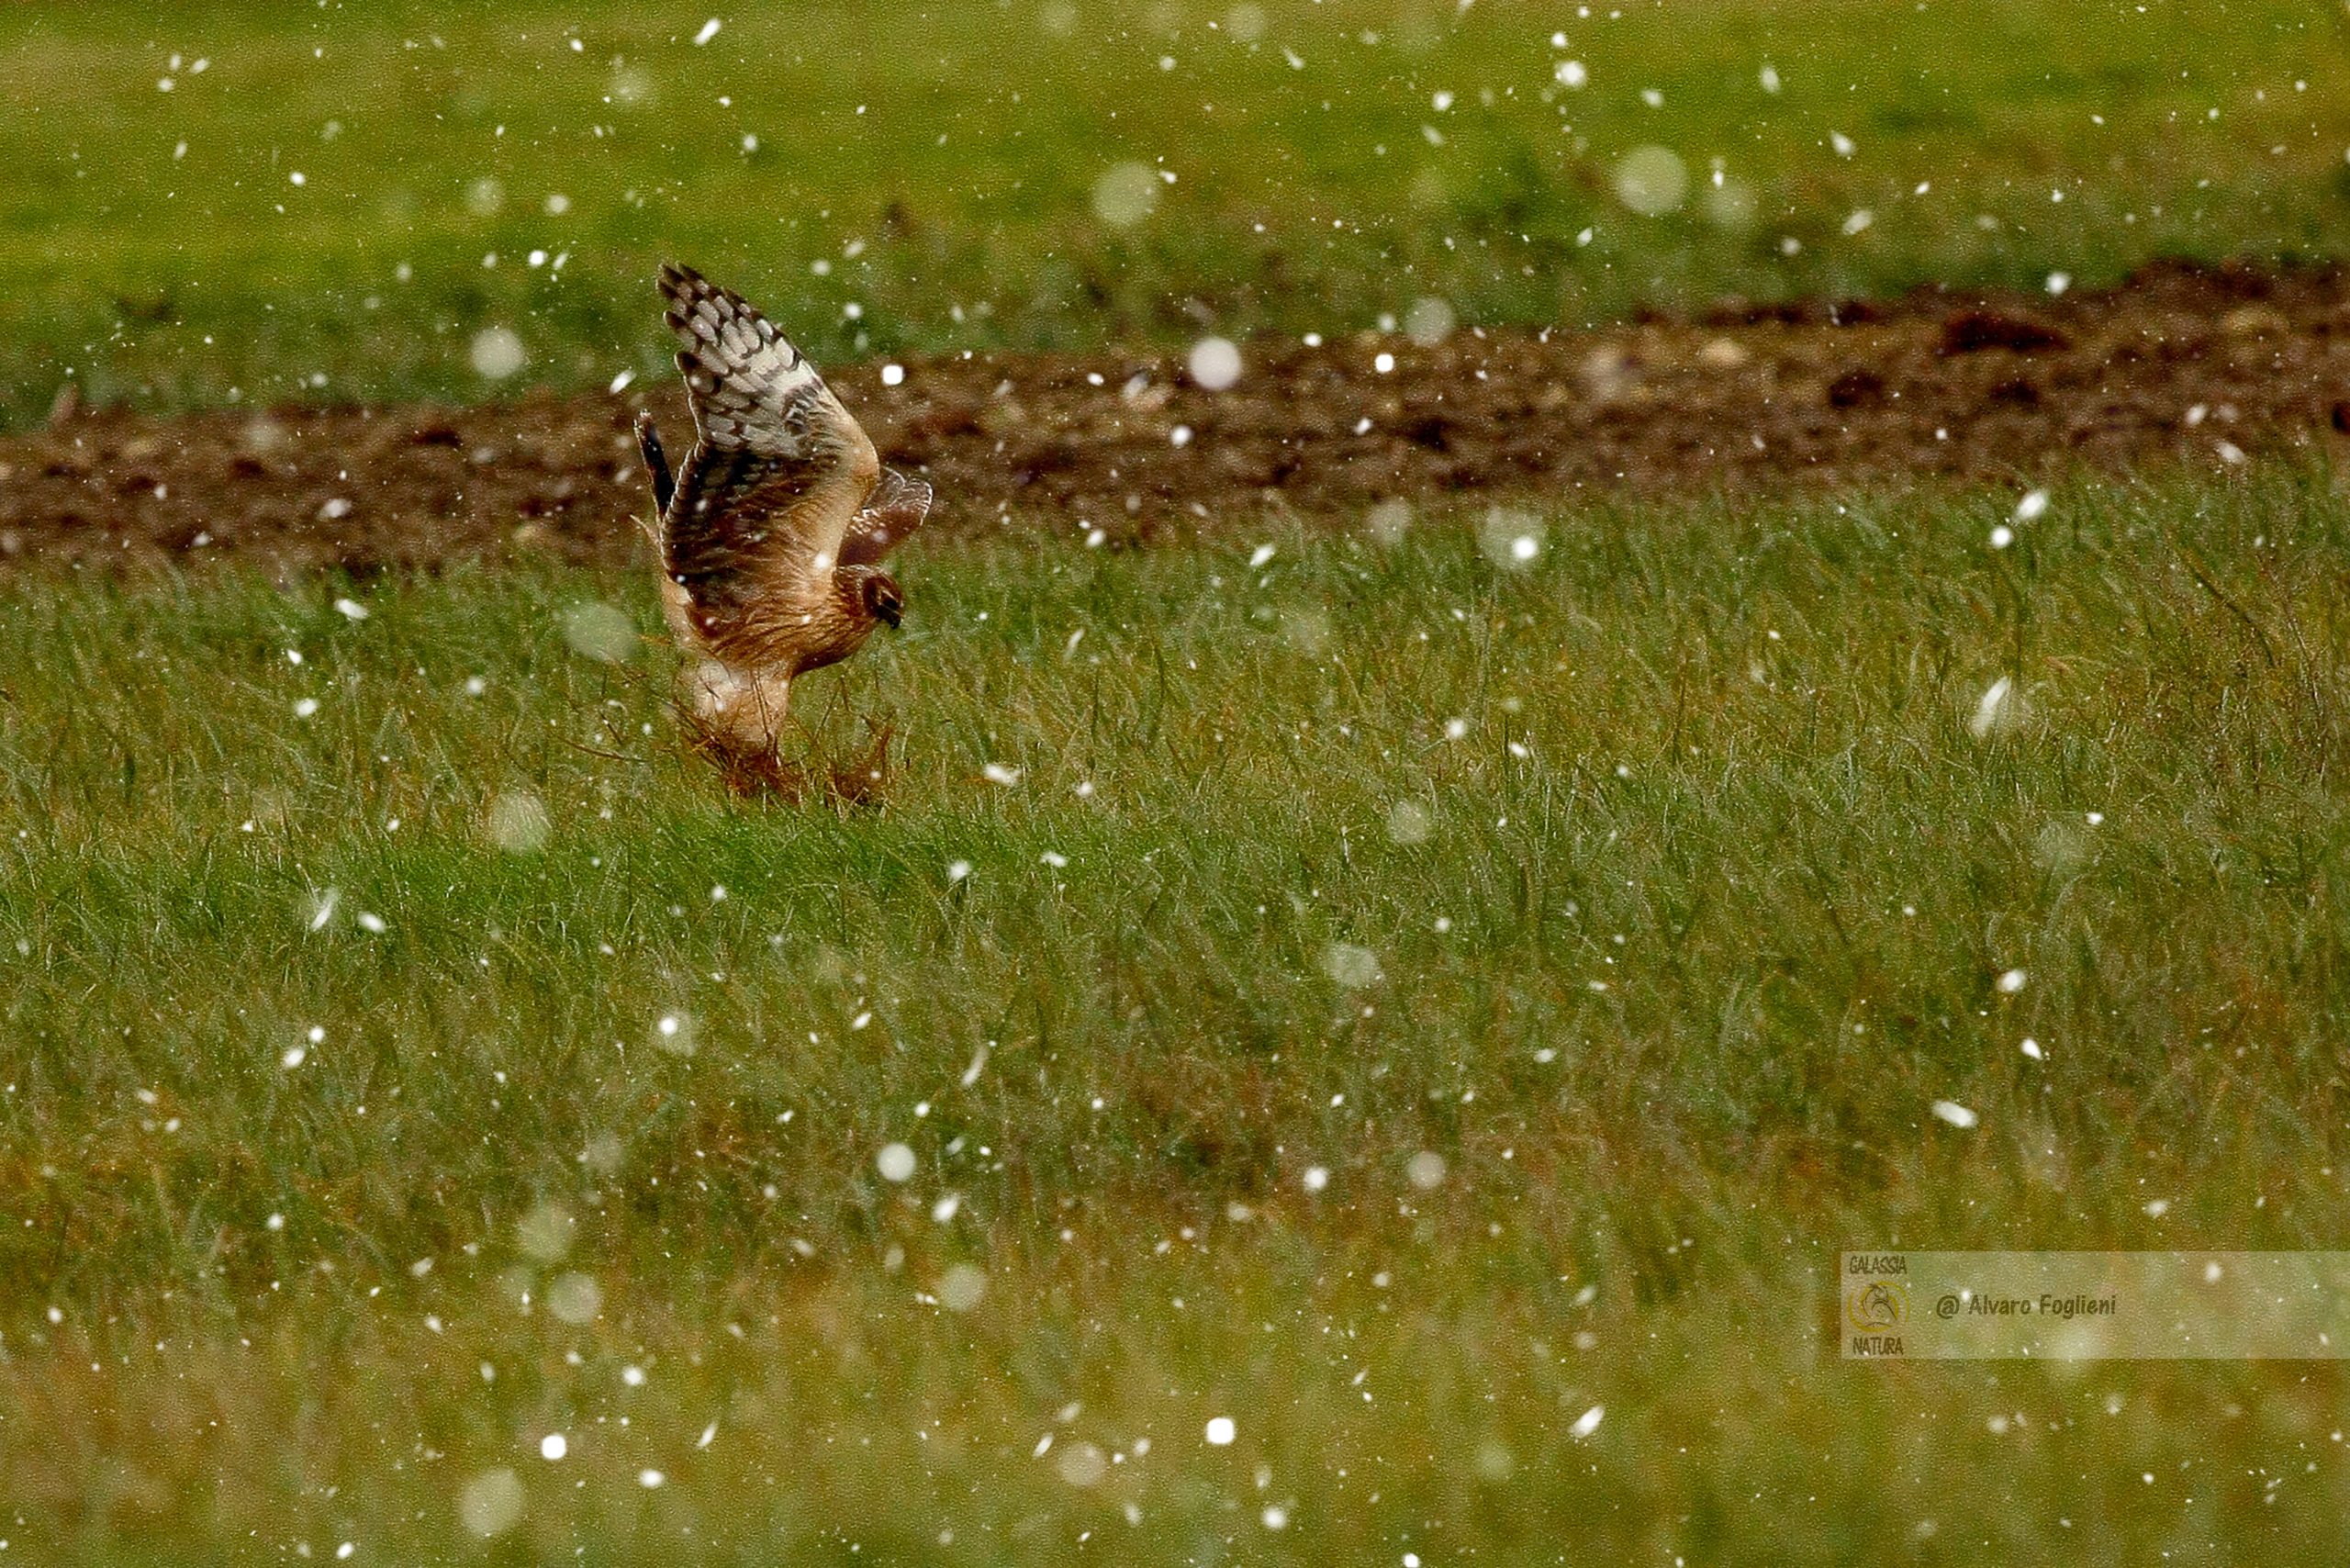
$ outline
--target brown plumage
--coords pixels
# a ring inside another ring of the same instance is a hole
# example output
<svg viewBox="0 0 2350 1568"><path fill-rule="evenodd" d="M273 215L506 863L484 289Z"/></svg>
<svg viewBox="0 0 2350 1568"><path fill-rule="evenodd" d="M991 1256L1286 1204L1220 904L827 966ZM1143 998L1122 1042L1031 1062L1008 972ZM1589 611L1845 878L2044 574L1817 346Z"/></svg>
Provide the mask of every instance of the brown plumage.
<svg viewBox="0 0 2350 1568"><path fill-rule="evenodd" d="M802 354L744 298L681 265L665 264L659 279L696 429L696 441L673 480L650 417L640 417L636 431L655 492L664 610L688 665L684 679L696 715L713 741L759 756L775 753L793 678L854 655L879 624L898 625L904 601L896 583L877 563L925 520L931 487L880 466L872 443Z"/></svg>

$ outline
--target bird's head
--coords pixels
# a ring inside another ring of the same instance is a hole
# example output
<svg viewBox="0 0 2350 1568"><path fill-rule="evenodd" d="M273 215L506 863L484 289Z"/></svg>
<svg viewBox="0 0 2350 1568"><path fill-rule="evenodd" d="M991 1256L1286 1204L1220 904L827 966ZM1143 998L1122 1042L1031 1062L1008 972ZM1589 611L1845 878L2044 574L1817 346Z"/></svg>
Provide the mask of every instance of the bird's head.
<svg viewBox="0 0 2350 1568"><path fill-rule="evenodd" d="M861 602L867 612L894 630L901 626L904 602L901 588L887 573L875 570L865 575L860 585Z"/></svg>

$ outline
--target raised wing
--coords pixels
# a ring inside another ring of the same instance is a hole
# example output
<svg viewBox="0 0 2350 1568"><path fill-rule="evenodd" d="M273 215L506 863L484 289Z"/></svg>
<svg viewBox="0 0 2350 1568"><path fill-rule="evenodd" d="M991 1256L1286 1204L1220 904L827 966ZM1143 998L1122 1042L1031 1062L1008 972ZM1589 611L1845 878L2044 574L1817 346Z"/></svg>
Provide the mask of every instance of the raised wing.
<svg viewBox="0 0 2350 1568"><path fill-rule="evenodd" d="M667 263L659 276L669 326L683 345L676 359L687 383L698 440L677 473L676 490L663 517L663 567L690 600L695 629L722 649L747 623L826 594L849 522L874 487L879 464L868 439L800 352L744 298L685 267Z"/></svg>
<svg viewBox="0 0 2350 1568"><path fill-rule="evenodd" d="M886 466L863 507L852 517L840 550L842 565L873 565L922 525L933 502L933 488L926 481L909 478Z"/></svg>

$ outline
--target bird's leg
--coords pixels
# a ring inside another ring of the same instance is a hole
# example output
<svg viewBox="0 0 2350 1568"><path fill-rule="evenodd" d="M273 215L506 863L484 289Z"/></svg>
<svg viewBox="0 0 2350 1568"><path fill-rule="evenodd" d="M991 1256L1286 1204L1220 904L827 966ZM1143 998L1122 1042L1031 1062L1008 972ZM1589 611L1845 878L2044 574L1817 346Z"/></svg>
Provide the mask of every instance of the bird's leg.
<svg viewBox="0 0 2350 1568"><path fill-rule="evenodd" d="M779 756L780 744L789 710L789 678L761 677L753 680L748 716L755 716L764 750L770 756Z"/></svg>
<svg viewBox="0 0 2350 1568"><path fill-rule="evenodd" d="M696 716L712 734L734 750L771 756L778 754L789 711L789 677L767 674L746 674L711 658L701 661L688 675Z"/></svg>
<svg viewBox="0 0 2350 1568"><path fill-rule="evenodd" d="M801 769L783 758L779 743L789 717L789 678L776 675L746 675L714 660L703 660L684 678L692 700L690 714L685 715L695 748L717 767L730 788L745 796L777 794L797 801L804 781Z"/></svg>

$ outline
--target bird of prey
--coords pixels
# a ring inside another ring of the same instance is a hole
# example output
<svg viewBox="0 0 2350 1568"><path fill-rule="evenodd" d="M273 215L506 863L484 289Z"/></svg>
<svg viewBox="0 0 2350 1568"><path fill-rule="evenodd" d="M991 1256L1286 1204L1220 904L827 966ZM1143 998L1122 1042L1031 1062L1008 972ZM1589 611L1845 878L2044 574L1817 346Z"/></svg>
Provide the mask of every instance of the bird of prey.
<svg viewBox="0 0 2350 1568"><path fill-rule="evenodd" d="M655 543L666 617L688 662L683 679L706 738L741 757L774 757L793 679L856 653L878 625L899 626L904 601L898 585L877 563L923 522L933 498L930 485L880 465L872 443L803 355L742 297L672 263L658 276L668 326L682 344L676 359L686 383L697 438L674 478L649 416L639 416L635 429L656 501Z"/></svg>

